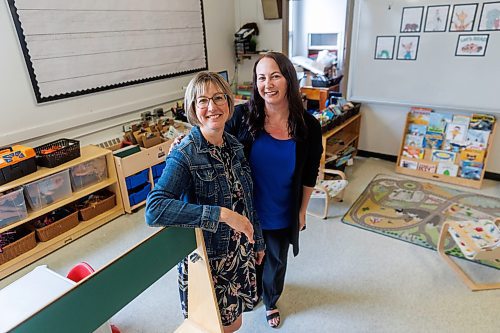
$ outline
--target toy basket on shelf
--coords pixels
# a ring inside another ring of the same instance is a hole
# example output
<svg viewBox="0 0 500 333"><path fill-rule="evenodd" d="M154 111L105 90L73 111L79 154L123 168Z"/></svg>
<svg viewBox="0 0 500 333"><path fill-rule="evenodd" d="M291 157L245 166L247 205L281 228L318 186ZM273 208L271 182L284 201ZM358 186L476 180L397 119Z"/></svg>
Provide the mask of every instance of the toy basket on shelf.
<svg viewBox="0 0 500 333"><path fill-rule="evenodd" d="M85 207L79 209L80 220L85 221L89 220L113 208L116 204L116 196L114 193L107 191L102 191L95 194L97 195L96 200L98 201L93 202L89 199ZM102 196L105 199L101 199Z"/></svg>
<svg viewBox="0 0 500 333"><path fill-rule="evenodd" d="M35 221L35 229L37 238L42 242L47 241L64 233L77 226L79 221L78 218L78 211L74 211L68 215L47 225L42 227L38 227ZM40 218L43 219L44 217Z"/></svg>
<svg viewBox="0 0 500 333"><path fill-rule="evenodd" d="M18 239L2 247L0 253L0 265L1 265L14 258L36 247L35 231L30 231L26 228L19 227L15 229L16 232L20 232L22 236Z"/></svg>
<svg viewBox="0 0 500 333"><path fill-rule="evenodd" d="M74 159L80 157L80 145L79 141L70 139L61 139L45 144L35 148L36 156L36 163L40 166L51 168L55 167L62 164Z"/></svg>

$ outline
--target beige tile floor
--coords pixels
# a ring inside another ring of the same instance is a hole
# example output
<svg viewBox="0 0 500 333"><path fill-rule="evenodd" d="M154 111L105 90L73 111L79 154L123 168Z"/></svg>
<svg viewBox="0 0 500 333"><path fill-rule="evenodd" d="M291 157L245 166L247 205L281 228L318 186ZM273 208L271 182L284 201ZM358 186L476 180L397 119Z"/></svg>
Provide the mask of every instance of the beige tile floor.
<svg viewBox="0 0 500 333"><path fill-rule="evenodd" d="M330 219L324 220L308 217L308 229L301 234L301 253L297 258L290 257L285 290L278 305L282 313L283 323L279 332L476 332L487 333L499 332L498 316L500 312L500 291L470 292L439 257L436 252L343 224L340 219L374 176L380 173L394 175L394 163L373 159L358 158L347 172L350 182L344 202L333 204L330 208ZM139 210L136 214L122 216L93 232L0 281L1 288L43 263L64 275L76 262L87 261L97 269L155 231L144 224L143 210ZM173 332L182 321L179 309L175 269L170 271L111 319L123 332ZM255 311L244 315L243 333L271 332L265 321L265 310L260 305ZM477 264L464 262L465 267L479 279L500 281L500 271ZM500 197L500 183L486 179L480 193Z"/></svg>

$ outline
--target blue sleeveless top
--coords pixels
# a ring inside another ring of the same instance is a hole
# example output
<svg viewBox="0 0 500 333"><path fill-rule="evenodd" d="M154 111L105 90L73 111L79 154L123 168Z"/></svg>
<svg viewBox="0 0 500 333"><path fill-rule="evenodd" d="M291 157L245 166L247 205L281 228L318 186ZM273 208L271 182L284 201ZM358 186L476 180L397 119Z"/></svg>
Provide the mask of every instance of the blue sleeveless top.
<svg viewBox="0 0 500 333"><path fill-rule="evenodd" d="M254 204L263 230L273 230L287 228L291 225L292 212L290 211L292 206L292 180L295 167L296 153L296 143L293 139L279 140L274 138L266 132L262 132L256 138L252 146L250 153L250 163L254 185Z"/></svg>

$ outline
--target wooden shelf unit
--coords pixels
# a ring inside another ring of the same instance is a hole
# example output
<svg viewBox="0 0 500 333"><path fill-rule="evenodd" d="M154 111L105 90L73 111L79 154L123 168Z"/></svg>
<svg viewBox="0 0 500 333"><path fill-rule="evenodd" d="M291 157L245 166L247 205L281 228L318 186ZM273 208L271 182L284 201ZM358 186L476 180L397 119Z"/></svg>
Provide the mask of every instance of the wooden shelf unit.
<svg viewBox="0 0 500 333"><path fill-rule="evenodd" d="M320 163L320 179L324 179L323 169L325 169L325 164L330 160L335 159L333 155L335 155L350 145L355 147L357 149L359 142L359 138L361 119L361 114L358 113L340 125L322 134L323 152ZM340 140L343 144L338 143ZM356 152L352 155L355 156Z"/></svg>
<svg viewBox="0 0 500 333"><path fill-rule="evenodd" d="M116 194L116 206L110 210L103 213L88 221L82 221L74 228L46 242L38 242L35 248L7 262L0 266L0 279L18 270L63 246L101 226L124 213L112 151L95 146L86 146L81 148L81 156L75 159L54 168L39 168L36 172L16 180L0 186L0 193L16 187L38 180L82 163L102 156L106 156L108 178L98 183L76 192L72 193L71 197L61 200L49 205L38 211L28 211L28 217L22 220L0 228L0 232L6 231L23 224L92 193L101 189L106 188Z"/></svg>
<svg viewBox="0 0 500 333"><path fill-rule="evenodd" d="M328 96L329 91L339 92L339 85L333 85L335 86L327 87L320 87L304 86L300 88L301 93L306 95L306 98L310 100L317 100L319 103L319 109L322 110L326 107L325 106Z"/></svg>
<svg viewBox="0 0 500 333"><path fill-rule="evenodd" d="M405 140L409 125L410 116L410 112L408 112L406 121L396 166L396 172L407 175L417 177L440 181L457 185L479 189L481 188L488 161L488 150L490 150L492 145L496 129L497 122L493 123L493 128L489 136L487 146L483 163L483 167L480 178L479 180L469 179L458 176L450 176L442 174L432 173L426 172L424 171L411 169L400 166L401 162L401 159L417 162L424 162L427 164L438 165L438 162L431 161L432 149L425 148L424 159L418 159L405 157L401 156L405 145ZM456 160L454 163L459 164ZM458 173L460 175L460 167Z"/></svg>
<svg viewBox="0 0 500 333"><path fill-rule="evenodd" d="M160 163L164 162L170 148L170 146L173 140L169 140L150 148L141 148L141 151L126 157L122 158L116 156L114 157L122 199L125 212L131 214L136 209L144 205L146 201L145 200L135 205L130 206L129 193L126 183L126 177L133 175L148 168L148 178L151 185L151 189L154 187L153 178L151 167Z"/></svg>

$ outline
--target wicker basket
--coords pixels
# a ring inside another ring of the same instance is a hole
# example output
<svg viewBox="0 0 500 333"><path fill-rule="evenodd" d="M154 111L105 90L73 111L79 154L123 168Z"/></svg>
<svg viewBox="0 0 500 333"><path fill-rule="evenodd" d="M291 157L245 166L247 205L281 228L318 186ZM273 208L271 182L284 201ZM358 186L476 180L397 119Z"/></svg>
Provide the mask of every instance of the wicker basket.
<svg viewBox="0 0 500 333"><path fill-rule="evenodd" d="M76 211L69 215L44 227L35 229L37 238L42 242L48 241L49 240L64 233L78 225L78 212Z"/></svg>
<svg viewBox="0 0 500 333"><path fill-rule="evenodd" d="M75 140L67 139L60 139L55 141L54 141L35 148L36 156L36 163L40 166L51 168L55 167L62 164L74 159L80 157L80 145L79 141ZM53 147L58 147L58 149L53 152L46 154L42 154L42 151Z"/></svg>
<svg viewBox="0 0 500 333"><path fill-rule="evenodd" d="M14 258L36 247L35 231L28 232L28 234L14 242L7 245L2 248L3 253L0 253L0 265L1 265Z"/></svg>
<svg viewBox="0 0 500 333"><path fill-rule="evenodd" d="M85 221L89 220L113 208L116 204L116 196L117 195L113 194L112 195L105 199L96 203L95 203L88 207L79 210L80 218L80 220Z"/></svg>

